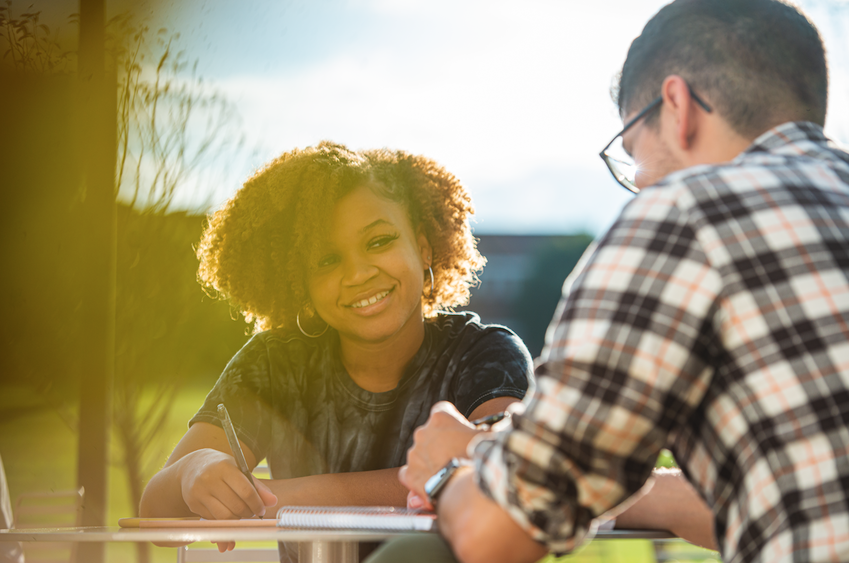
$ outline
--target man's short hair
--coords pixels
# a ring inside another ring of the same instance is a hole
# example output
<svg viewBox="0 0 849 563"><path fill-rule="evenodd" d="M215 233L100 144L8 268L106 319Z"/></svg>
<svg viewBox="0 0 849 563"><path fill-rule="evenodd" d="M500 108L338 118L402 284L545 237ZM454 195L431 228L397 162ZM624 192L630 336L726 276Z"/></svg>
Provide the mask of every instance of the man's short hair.
<svg viewBox="0 0 849 563"><path fill-rule="evenodd" d="M677 0L663 8L648 22L640 36L631 45L613 96L623 117L646 105L659 94L664 78L674 74L683 77L695 92L703 95L738 134L752 138L785 121L805 120L824 125L827 101L828 77L824 49L817 29L797 8L779 0Z"/></svg>

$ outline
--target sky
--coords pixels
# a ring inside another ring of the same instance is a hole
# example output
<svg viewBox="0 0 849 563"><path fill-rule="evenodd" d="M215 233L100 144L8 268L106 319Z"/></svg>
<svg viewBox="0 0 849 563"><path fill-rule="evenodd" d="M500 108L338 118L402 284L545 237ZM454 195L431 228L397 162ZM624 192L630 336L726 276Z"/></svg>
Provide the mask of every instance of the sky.
<svg viewBox="0 0 849 563"><path fill-rule="evenodd" d="M630 45L646 22L666 2L653 0L596 0L589 2L558 0L191 0L107 0L110 16L130 6L152 26L180 32L179 45L189 60L197 61L199 74L236 105L251 152L246 157L219 159L215 182L203 181L215 208L226 200L256 168L283 152L329 139L356 149L387 147L432 157L458 177L472 195L477 211L473 227L477 233L598 233L608 226L631 196L613 180L597 153L622 126L609 92ZM849 3L838 0L808 0L800 3L820 30L829 53L831 73L830 104L826 132L841 142L849 143ZM177 201L179 206L192 207L192 198Z"/></svg>

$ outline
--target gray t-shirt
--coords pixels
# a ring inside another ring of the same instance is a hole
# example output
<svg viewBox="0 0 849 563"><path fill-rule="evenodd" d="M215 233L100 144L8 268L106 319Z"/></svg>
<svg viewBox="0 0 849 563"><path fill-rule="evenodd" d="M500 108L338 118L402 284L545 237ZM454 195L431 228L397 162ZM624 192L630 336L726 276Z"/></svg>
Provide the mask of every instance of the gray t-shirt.
<svg viewBox="0 0 849 563"><path fill-rule="evenodd" d="M431 406L442 399L452 402L467 418L480 404L497 397L523 398L533 377L531 356L520 339L506 327L482 324L474 313L444 313L425 323L425 338L395 389L377 394L362 389L351 379L340 360L338 335L332 330L316 340L276 329L255 335L231 360L190 424L200 421L218 425L217 404L225 403L239 438L250 448L258 461L267 457L272 477L278 479L328 473L338 473L399 467L405 463L407 450L412 446L413 431L427 420Z"/></svg>

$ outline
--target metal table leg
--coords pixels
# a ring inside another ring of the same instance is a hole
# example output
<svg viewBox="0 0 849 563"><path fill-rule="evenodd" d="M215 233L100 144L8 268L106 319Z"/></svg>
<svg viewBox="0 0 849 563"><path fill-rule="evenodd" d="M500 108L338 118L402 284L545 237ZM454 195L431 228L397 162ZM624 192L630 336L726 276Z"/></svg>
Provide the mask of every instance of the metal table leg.
<svg viewBox="0 0 849 563"><path fill-rule="evenodd" d="M359 563L359 557L358 542L338 542L315 541L311 542L298 542L299 563Z"/></svg>

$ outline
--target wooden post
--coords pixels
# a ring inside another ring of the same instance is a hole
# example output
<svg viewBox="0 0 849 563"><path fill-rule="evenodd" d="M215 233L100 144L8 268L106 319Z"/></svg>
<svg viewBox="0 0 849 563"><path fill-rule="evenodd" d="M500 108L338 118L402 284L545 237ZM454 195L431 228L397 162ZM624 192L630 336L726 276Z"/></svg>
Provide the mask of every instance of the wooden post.
<svg viewBox="0 0 849 563"><path fill-rule="evenodd" d="M112 415L111 408L112 381L114 371L116 251L115 165L116 153L116 85L106 70L105 43L105 0L80 0L79 79L79 144L83 165L83 183L81 191L85 249L82 262L85 282L82 303L81 365L78 464L78 482L84 489L83 526L106 526L108 487L108 448ZM99 563L104 560L105 546L100 543L81 542L77 561Z"/></svg>

